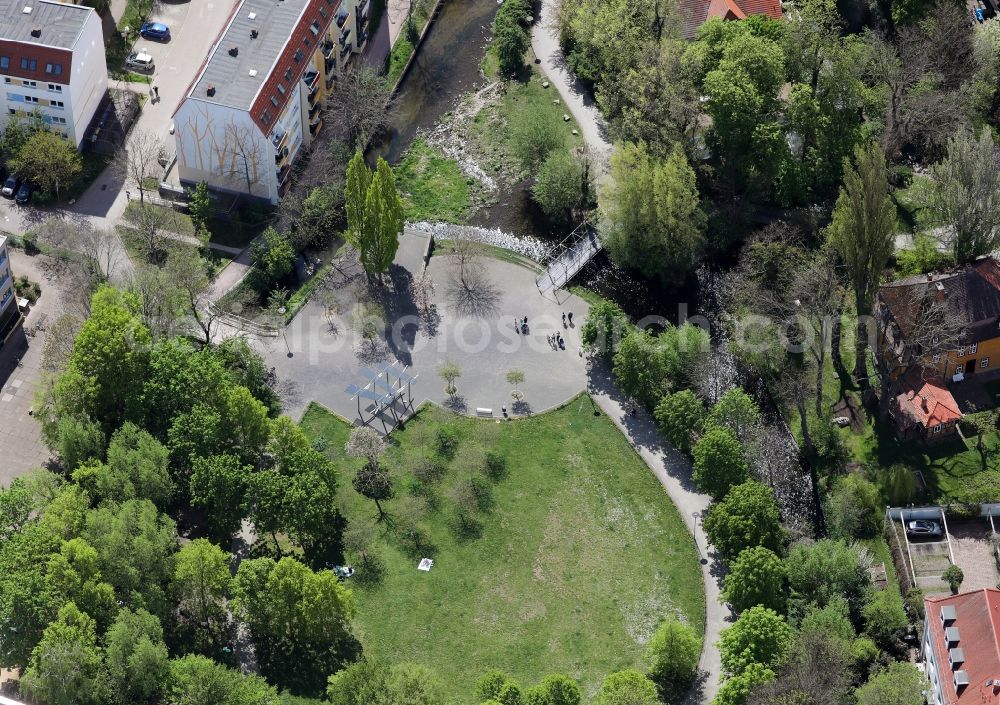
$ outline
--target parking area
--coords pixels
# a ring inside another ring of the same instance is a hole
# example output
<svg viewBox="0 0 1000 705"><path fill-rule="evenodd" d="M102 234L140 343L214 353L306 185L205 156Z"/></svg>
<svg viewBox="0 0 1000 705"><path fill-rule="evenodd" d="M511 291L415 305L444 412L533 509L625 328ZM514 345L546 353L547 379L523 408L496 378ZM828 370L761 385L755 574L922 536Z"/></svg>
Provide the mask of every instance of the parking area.
<svg viewBox="0 0 1000 705"><path fill-rule="evenodd" d="M961 591L996 587L1000 582L994 541L994 526L988 515L972 518L949 518L942 507L922 507L890 509L887 514L892 523L892 532L898 547L904 554L910 581L927 594L950 593L950 587L942 576L949 566L954 564L961 568L964 576Z"/></svg>

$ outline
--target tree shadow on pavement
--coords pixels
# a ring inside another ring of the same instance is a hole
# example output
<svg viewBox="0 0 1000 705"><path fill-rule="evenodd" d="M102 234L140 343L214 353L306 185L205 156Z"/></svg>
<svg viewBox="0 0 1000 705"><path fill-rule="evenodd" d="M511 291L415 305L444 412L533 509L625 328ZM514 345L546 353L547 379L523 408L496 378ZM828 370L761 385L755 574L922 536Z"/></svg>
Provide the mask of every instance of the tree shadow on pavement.
<svg viewBox="0 0 1000 705"><path fill-rule="evenodd" d="M443 406L456 413L463 414L468 410L467 403L463 395L455 394L447 398L443 404Z"/></svg>
<svg viewBox="0 0 1000 705"><path fill-rule="evenodd" d="M451 279L447 292L447 298L450 305L458 314L476 318L493 318L498 316L500 296L500 290L481 273L476 273L472 275L467 274L463 280L456 276Z"/></svg>
<svg viewBox="0 0 1000 705"><path fill-rule="evenodd" d="M520 416L529 416L532 412L532 408L530 404L522 399L523 400L514 401L510 406L512 414Z"/></svg>
<svg viewBox="0 0 1000 705"><path fill-rule="evenodd" d="M372 298L383 308L389 326L386 337L386 345L393 355L406 366L412 365L411 353L419 327L420 312L413 299L412 292L413 275L405 268L394 263L390 267L388 273L389 283L371 291ZM407 321L400 326L396 323L403 320Z"/></svg>

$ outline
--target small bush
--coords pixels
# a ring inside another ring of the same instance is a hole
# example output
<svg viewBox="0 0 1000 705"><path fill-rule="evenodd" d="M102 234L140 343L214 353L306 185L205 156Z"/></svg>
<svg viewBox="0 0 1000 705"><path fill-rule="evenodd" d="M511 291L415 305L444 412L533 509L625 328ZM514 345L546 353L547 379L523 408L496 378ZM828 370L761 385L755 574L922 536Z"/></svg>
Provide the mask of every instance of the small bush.
<svg viewBox="0 0 1000 705"><path fill-rule="evenodd" d="M942 576L942 580L947 582L953 594L957 594L964 579L964 573L958 565L952 564L945 571Z"/></svg>
<svg viewBox="0 0 1000 705"><path fill-rule="evenodd" d="M483 523L472 513L461 507L456 507L449 521L449 526L454 534L460 540L473 540L477 539L482 535L483 527Z"/></svg>
<svg viewBox="0 0 1000 705"><path fill-rule="evenodd" d="M456 431L451 426L445 425L438 429L435 441L436 450L441 456L450 460L454 458L459 443Z"/></svg>
<svg viewBox="0 0 1000 705"><path fill-rule="evenodd" d="M322 436L318 436L313 440L311 444L314 450L320 452L324 452L329 446L329 441L326 437Z"/></svg>
<svg viewBox="0 0 1000 705"><path fill-rule="evenodd" d="M422 522L401 522L395 526L401 549L412 557L419 558L433 556L436 551L429 526Z"/></svg>
<svg viewBox="0 0 1000 705"><path fill-rule="evenodd" d="M495 503L491 486L484 479L477 477L472 477L468 482L469 491L474 498L477 507L481 512L486 512L493 508Z"/></svg>
<svg viewBox="0 0 1000 705"><path fill-rule="evenodd" d="M502 480L507 474L506 459L496 451L490 450L485 453L483 472L490 479L496 481Z"/></svg>
<svg viewBox="0 0 1000 705"><path fill-rule="evenodd" d="M413 469L413 473L417 480L425 485L432 485L437 483L444 477L447 472L447 468L439 458L420 458Z"/></svg>

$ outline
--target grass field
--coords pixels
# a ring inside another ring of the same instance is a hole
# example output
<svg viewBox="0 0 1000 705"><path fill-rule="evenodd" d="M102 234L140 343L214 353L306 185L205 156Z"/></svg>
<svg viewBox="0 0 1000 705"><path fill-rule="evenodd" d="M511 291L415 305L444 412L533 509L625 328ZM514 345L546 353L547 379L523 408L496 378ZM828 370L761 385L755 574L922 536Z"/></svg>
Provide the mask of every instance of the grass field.
<svg viewBox="0 0 1000 705"><path fill-rule="evenodd" d="M403 199L406 219L410 221L426 220L464 224L470 205L469 183L466 176L462 174L458 163L444 155L441 151L418 138L413 143L395 171L396 180Z"/></svg>
<svg viewBox="0 0 1000 705"><path fill-rule="evenodd" d="M659 483L606 416L594 416L590 401L583 395L559 411L504 424L456 416L430 405L396 434L385 461L395 474L396 497L384 504L399 525L414 521L429 531L435 567L428 574L416 570L417 558L401 550L395 534L383 532L379 545L387 567L384 580L377 587L354 587L359 610L354 625L367 653L394 661L407 660L423 663L437 670L450 694L461 702L471 702L475 680L490 667L506 669L527 686L550 672L564 672L580 681L585 693L592 695L605 675L619 669L642 666L642 648L663 616L676 613L700 632L704 629L704 596L696 546ZM481 515L482 531L479 539L459 539L451 528L455 491L473 475L479 476L486 448L504 456L509 475L492 484L494 507ZM410 471L425 457L434 456L436 432L445 425L454 431L458 449L428 503L411 495L416 482ZM350 430L343 421L314 404L305 413L301 424L311 438L325 438L327 454L345 468L357 468L358 462L345 458L343 448ZM376 512L373 502L353 491L347 470L341 475L339 502L348 522L372 522Z"/></svg>

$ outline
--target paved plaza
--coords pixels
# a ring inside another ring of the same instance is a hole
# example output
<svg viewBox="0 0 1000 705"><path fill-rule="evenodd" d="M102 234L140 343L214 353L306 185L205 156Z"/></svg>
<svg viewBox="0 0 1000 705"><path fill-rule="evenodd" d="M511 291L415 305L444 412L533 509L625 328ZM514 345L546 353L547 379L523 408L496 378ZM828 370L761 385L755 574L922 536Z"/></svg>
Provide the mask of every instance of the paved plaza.
<svg viewBox="0 0 1000 705"><path fill-rule="evenodd" d="M379 362L397 363L419 378L413 389L415 407L427 399L464 413L475 414L478 408L490 408L498 418L504 405L511 414L535 413L557 406L586 389L586 359L581 350L580 329L589 307L579 298L563 292L541 296L535 285L536 270L491 257L479 258L474 276L466 276L469 292L458 282L458 257L446 249L438 249L430 261L426 274L434 284L434 316L423 315L410 296L410 281L421 276L426 235L406 231L389 276L390 283L374 294L392 325L373 343L361 337L352 321L353 298L367 288L363 272L355 262L341 262L327 282L339 301L331 318L322 295L315 295L286 329L285 336L256 342L281 379L294 381L286 400L286 412L298 418L310 400L316 401L352 421L358 417L358 403L343 391L349 384L365 385L361 368L374 368ZM457 396L449 398L437 370L446 361L453 361L461 368ZM524 372L523 403L514 406L506 373L514 368ZM515 332L514 322L528 317L528 335ZM564 340L562 348L550 344L547 338L558 332ZM562 314L572 312L574 324L563 327Z"/></svg>

